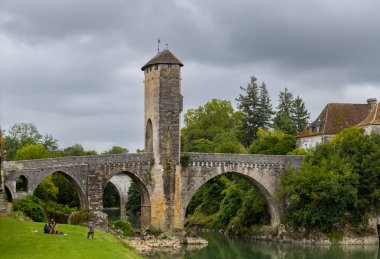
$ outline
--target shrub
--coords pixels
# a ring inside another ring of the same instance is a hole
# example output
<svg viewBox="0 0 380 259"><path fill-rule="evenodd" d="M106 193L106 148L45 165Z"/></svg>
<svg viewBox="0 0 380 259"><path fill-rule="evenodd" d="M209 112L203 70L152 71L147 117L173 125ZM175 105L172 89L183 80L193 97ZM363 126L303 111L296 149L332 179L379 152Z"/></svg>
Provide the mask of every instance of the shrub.
<svg viewBox="0 0 380 259"><path fill-rule="evenodd" d="M124 236L133 236L134 234L133 228L132 228L131 224L127 221L110 221L109 224L111 228L118 229L122 231Z"/></svg>
<svg viewBox="0 0 380 259"><path fill-rule="evenodd" d="M91 210L85 209L87 210L81 210L77 212L73 212L70 216L70 224L79 225L81 225L90 221L91 217L93 216L93 212L89 211Z"/></svg>
<svg viewBox="0 0 380 259"><path fill-rule="evenodd" d="M14 211L22 211L23 213L34 221L41 222L43 222L47 220L47 218L44 210L40 204L40 200L37 197L33 196L28 196L26 197L18 200L14 202L13 207Z"/></svg>

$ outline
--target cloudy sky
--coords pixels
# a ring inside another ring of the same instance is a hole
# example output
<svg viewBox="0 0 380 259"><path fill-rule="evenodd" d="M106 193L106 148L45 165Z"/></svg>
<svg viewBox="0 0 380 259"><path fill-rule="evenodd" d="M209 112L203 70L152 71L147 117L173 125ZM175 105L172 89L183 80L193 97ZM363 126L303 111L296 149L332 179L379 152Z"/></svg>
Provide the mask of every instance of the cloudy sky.
<svg viewBox="0 0 380 259"><path fill-rule="evenodd" d="M296 95L301 95L314 119L327 102L350 102L363 103L370 97L380 98L380 1L372 0L320 0L312 1L296 0L282 1L264 0L260 1L182 0L79 0L8 0L0 0L0 126L6 129L18 122L30 122L35 124L41 133L50 134L59 140L60 147L66 147L78 142L88 149L94 149L101 152L117 145L126 147L132 152L143 147L143 74L140 68L157 53L157 38L161 38L161 49L168 43L170 49L184 64L182 71L182 89L184 97L184 111L204 104L213 98L228 99L236 106L235 98L240 94L240 86L246 86L252 74L266 83L274 106L277 106L278 92L286 87Z"/></svg>

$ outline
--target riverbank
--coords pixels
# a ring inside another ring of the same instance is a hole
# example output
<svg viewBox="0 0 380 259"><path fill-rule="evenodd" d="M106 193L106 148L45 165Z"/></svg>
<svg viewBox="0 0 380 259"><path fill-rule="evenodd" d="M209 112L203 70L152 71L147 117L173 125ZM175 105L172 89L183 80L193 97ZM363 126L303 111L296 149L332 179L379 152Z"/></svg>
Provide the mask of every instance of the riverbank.
<svg viewBox="0 0 380 259"><path fill-rule="evenodd" d="M229 236L234 236L257 240L272 241L287 243L305 244L326 245L331 245L335 244L340 245L368 245L379 244L379 238L377 228L377 221L374 219L369 222L368 230L362 235L358 235L348 227L339 233L329 234L314 230L308 230L304 228L291 228L285 225L281 224L278 227L264 226L257 228L253 231L241 233L237 231L214 230L198 228L192 228L196 232L219 232Z"/></svg>
<svg viewBox="0 0 380 259"><path fill-rule="evenodd" d="M120 231L110 229L109 232L117 237L125 243L130 246L134 248L139 254L146 255L152 255L158 253L172 254L184 249L200 249L208 245L208 241L196 236L191 236L186 234L176 235L171 235L165 232L155 235L144 233L140 235L131 237L127 237L123 236L122 232Z"/></svg>

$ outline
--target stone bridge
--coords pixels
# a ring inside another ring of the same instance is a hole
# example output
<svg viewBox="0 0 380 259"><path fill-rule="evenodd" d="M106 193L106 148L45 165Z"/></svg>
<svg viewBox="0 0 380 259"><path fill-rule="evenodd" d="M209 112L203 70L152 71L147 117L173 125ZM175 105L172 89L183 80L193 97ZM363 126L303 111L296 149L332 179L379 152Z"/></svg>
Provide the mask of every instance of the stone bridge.
<svg viewBox="0 0 380 259"><path fill-rule="evenodd" d="M47 176L53 173L61 173L72 182L78 193L81 208L88 208L94 211L103 210L102 197L105 186L111 180L118 189L123 203L126 199L126 185L120 182L124 177L111 178L117 175L127 175L139 185L142 196L141 209L141 227L153 226L165 230L183 229L187 205L194 193L205 183L212 178L224 173L234 173L249 179L265 197L271 217L272 226L279 225L281 217L281 206L276 199L275 195L282 172L288 167L299 168L303 156L240 155L236 154L204 154L190 153L181 155L180 148L180 114L182 110L183 98L181 94L181 75L180 70L183 65L168 49L160 52L141 68L145 76L144 86L145 96L144 107L145 149L146 153L138 154L103 155L33 160L4 163L5 189L14 200L32 194L42 180ZM26 185L25 190L16 191L16 179L21 179ZM186 158L187 162L181 164L181 159Z"/></svg>
<svg viewBox="0 0 380 259"><path fill-rule="evenodd" d="M172 210L167 216L164 191L164 180L166 172L160 168L154 168L153 154L149 153L137 154L103 155L94 156L72 157L9 162L4 162L5 182L5 187L13 199L21 198L32 194L44 178L54 173L60 173L70 180L77 191L81 209L88 208L95 211L103 210L102 197L105 186L115 175L126 174L139 185L142 196L141 211L141 224L143 228L152 225L163 229L182 228L185 221L187 206L195 192L210 179L224 173L234 173L246 178L252 182L264 196L267 202L271 218L271 222L273 226L280 224L281 206L277 201L275 197L280 177L285 168L298 168L303 156L242 155L236 154L216 154L186 153L182 155L188 157L188 164L183 167L179 165L176 171L175 182L176 187L171 200L173 204ZM26 190L16 191L16 181L20 177L26 181ZM126 190L121 190L119 185L115 184L120 193L121 201ZM126 203L121 202L121 208ZM157 179L158 174L161 179Z"/></svg>

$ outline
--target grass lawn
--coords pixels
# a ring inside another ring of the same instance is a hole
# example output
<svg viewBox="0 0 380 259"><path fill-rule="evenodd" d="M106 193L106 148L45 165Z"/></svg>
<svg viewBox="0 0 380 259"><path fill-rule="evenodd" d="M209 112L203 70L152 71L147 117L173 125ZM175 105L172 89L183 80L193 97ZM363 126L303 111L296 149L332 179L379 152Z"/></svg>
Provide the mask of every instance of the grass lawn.
<svg viewBox="0 0 380 259"><path fill-rule="evenodd" d="M142 258L130 248L112 235L99 230L95 228L95 235L94 240L87 240L87 228L79 226L58 224L58 230L63 232L68 235L62 235L44 234L43 229L44 223L32 222L21 222L9 217L0 217L0 258L9 258L13 259L24 258L68 258L72 259L77 258L83 259L87 258L92 259L115 258Z"/></svg>

